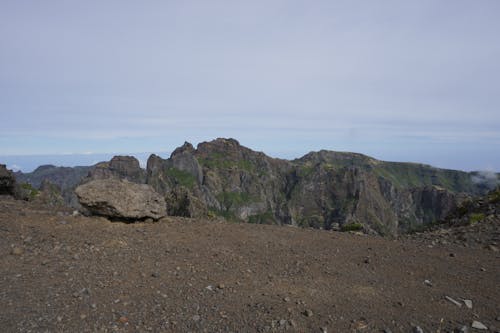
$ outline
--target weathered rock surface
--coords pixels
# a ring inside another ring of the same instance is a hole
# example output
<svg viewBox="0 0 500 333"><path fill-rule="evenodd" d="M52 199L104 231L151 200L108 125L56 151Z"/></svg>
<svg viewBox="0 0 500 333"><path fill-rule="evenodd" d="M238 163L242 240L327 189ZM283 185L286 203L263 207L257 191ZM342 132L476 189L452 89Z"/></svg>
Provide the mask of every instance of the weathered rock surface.
<svg viewBox="0 0 500 333"><path fill-rule="evenodd" d="M149 218L158 219L166 215L166 204L164 198L154 191L151 186L144 184L138 184L130 182L126 180L112 179L103 179L99 180L93 180L77 187L75 191L81 204L93 214L105 216L112 218L121 219L132 220Z"/></svg>
<svg viewBox="0 0 500 333"><path fill-rule="evenodd" d="M393 235L420 230L433 223L444 218L470 196L485 193L495 183L493 177L488 177L488 182L483 181L479 173L440 169L426 165L410 163L384 162L361 154L327 151L312 152L298 159L291 161L273 158L240 145L237 140L220 138L212 141L199 143L196 148L188 142L175 150L167 160L152 154L148 160L146 171L141 169L136 158L125 156L116 156L111 161L100 163L88 169L88 177L81 176L78 181L83 183L97 179L125 179L135 183L150 185L168 202L168 215L192 217L217 216L227 219L263 224L285 224L327 229L346 230L360 229L365 232L386 235ZM51 180L54 184L59 185L67 202L75 186L67 187ZM53 175L54 167L42 169L34 173ZM71 204L76 206L74 197Z"/></svg>
<svg viewBox="0 0 500 333"><path fill-rule="evenodd" d="M106 179L110 178L123 179L137 183L145 183L146 179L146 174L145 170L140 168L139 160L132 156L115 156L108 162L102 162L95 165L89 172L87 180L98 179Z"/></svg>
<svg viewBox="0 0 500 333"><path fill-rule="evenodd" d="M382 234L396 234L418 229L446 216L469 194L475 194L479 191L468 172L439 169L420 164L384 162L360 154L323 151L310 153L299 159L291 161L275 159L242 146L235 139L217 139L210 142L200 143L196 149L188 143L175 150L169 159L163 159L153 154L148 161L146 182L170 200L172 207L178 207L168 214L187 216L218 215L226 218L266 224L288 224L330 229L347 225L360 225L364 231Z"/></svg>

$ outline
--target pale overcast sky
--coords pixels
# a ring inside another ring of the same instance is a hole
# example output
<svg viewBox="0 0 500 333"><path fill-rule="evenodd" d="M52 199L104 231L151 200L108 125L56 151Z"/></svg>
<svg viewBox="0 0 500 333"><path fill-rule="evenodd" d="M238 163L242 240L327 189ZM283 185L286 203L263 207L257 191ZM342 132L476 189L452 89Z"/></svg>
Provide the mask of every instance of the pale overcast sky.
<svg viewBox="0 0 500 333"><path fill-rule="evenodd" d="M0 4L0 155L171 151L185 141L196 143L220 137L234 137L245 145L277 157L294 158L313 150L327 149L358 152L387 160L422 162L442 167L461 169L500 169L500 0L338 1L271 1L140 1L2 0Z"/></svg>

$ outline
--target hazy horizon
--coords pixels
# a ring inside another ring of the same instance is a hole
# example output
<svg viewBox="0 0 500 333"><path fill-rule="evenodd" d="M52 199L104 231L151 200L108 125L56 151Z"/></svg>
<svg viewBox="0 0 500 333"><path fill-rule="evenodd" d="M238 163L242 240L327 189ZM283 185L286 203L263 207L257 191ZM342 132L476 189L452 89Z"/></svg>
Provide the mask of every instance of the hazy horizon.
<svg viewBox="0 0 500 333"><path fill-rule="evenodd" d="M72 2L58 0L40 1L29 0L0 2L0 156L76 154L93 153L171 151L186 141L195 143L219 137L234 137L246 146L274 157L293 158L321 149L358 152L383 160L417 162L444 168L467 170L500 170L500 46L498 42L500 1L431 0L413 1L384 0L378 1L285 1L281 0L242 2L223 0L206 1L142 2L123 0Z"/></svg>
<svg viewBox="0 0 500 333"><path fill-rule="evenodd" d="M37 167L45 165L51 165L67 167L84 166L90 166L102 162L108 161L114 156L120 155L133 156L138 159L141 168L146 168L147 160L151 154L155 154L165 159L170 157L171 152L182 145L180 143L177 147L172 147L168 150L153 152L120 152L98 153L88 152L80 154L76 153L46 154L20 155L0 155L0 164L5 164L9 170L20 171L27 173L34 171ZM466 171L483 171L500 173L500 170L496 170L491 168L476 169L472 168L467 169L463 169L440 165L436 165L425 161L409 160L397 160L383 159L373 155L366 154L361 152L336 150L342 152L347 152L360 153L379 160L390 162L401 162L425 164L433 167L447 169ZM320 148L314 150L306 151L298 155L287 153L280 154L279 152L270 153L265 151L261 151L268 156L289 160L297 159L311 152L323 150ZM241 142L239 143L253 150L260 151L248 146ZM199 142L190 142L196 147Z"/></svg>

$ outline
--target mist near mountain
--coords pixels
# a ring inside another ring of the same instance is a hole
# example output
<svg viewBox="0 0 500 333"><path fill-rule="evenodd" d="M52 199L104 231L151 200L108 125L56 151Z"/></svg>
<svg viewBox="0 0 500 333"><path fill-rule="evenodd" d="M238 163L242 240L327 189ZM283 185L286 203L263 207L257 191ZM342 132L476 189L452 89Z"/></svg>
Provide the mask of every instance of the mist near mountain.
<svg viewBox="0 0 500 333"><path fill-rule="evenodd" d="M44 165L51 165L64 167L87 166L95 165L97 163L110 160L112 157L120 154L116 153L90 153L86 154L75 154L41 155L20 155L0 156L0 162L7 165L7 168L13 171L21 171L24 173L28 173L33 171L38 167ZM142 153L133 153L121 154L125 155L133 156L138 159L141 167L145 168L146 166L147 159L153 152L144 152ZM161 153L154 153L160 156L168 156L170 153L159 152Z"/></svg>

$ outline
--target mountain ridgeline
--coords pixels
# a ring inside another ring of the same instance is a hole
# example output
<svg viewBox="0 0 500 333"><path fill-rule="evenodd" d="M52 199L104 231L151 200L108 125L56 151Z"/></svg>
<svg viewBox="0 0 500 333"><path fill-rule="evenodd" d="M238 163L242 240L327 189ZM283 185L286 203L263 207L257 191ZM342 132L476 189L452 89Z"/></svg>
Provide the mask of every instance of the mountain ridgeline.
<svg viewBox="0 0 500 333"><path fill-rule="evenodd" d="M60 187L67 202L75 203L73 191L77 184L97 179L118 178L141 184L148 184L166 200L168 215L192 217L223 217L230 220L269 224L286 224L319 228L351 230L362 229L366 232L390 235L409 232L444 218L469 196L483 194L499 181L496 173L494 183L483 181L481 174L441 169L421 164L389 162L380 161L361 154L326 151L313 152L292 161L273 158L242 146L235 139L218 139L201 143L195 149L189 142L177 148L167 160L153 154L149 157L146 170L140 168L138 161L133 157L117 156L110 160L85 169L45 167L30 174L16 174L18 181L27 181L37 186L44 177Z"/></svg>

